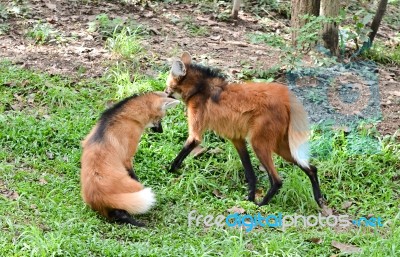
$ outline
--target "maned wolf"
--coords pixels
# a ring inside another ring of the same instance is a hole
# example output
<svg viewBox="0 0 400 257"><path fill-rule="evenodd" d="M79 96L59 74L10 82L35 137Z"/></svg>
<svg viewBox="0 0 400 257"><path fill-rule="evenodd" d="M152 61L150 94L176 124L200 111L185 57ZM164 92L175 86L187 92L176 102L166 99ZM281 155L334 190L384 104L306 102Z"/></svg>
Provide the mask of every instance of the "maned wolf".
<svg viewBox="0 0 400 257"><path fill-rule="evenodd" d="M91 208L110 220L120 223L127 223L138 226L145 225L133 219L130 214L146 213L155 203L155 198L150 188L144 188L135 175L132 164L132 159L136 152L141 135L147 127L153 127L158 132L162 132L161 119L165 114L167 108L177 105L179 101L168 97L162 92L144 94L139 96L135 95L127 98L116 104L102 114L99 121L82 143L83 149L81 160L81 186L83 199Z"/></svg>
<svg viewBox="0 0 400 257"><path fill-rule="evenodd" d="M239 155L245 171L245 176L249 186L248 200L255 201L256 179L246 146L246 139L248 139L256 155L268 173L271 187L259 205L266 205L277 192L281 186L282 182L273 164L272 154L275 152L286 160L299 166L307 175L311 181L315 200L321 208L324 202L320 189L317 174L317 168L309 164L309 148L308 144L309 130L307 115L302 105L285 85L277 83L260 83L250 82L242 84L228 83L223 76L219 74L212 69L192 63L190 54L184 53L180 59L173 62L167 82L166 94L182 99L187 107L189 131L189 136L183 148L173 162L170 171L178 169L185 158L201 142L203 133L208 129L232 141Z"/></svg>

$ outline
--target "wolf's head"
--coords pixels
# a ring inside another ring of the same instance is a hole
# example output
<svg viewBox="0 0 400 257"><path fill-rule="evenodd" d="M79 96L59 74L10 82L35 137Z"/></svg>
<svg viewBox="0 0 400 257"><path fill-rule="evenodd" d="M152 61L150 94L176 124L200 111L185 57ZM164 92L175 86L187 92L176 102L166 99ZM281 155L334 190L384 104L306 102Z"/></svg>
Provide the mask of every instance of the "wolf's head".
<svg viewBox="0 0 400 257"><path fill-rule="evenodd" d="M167 95L178 99L182 98L182 95L186 93L192 86L188 83L184 83L184 81L187 76L188 72L187 72L190 68L190 66L192 59L188 52L184 52L181 58L181 60L177 60L173 61L169 75L166 82L167 86L166 91Z"/></svg>
<svg viewBox="0 0 400 257"><path fill-rule="evenodd" d="M193 95L201 95L206 98L213 97L220 92L221 87L226 86L225 76L221 74L215 69L192 63L192 58L188 52L184 52L179 60L173 61L169 75L166 82L166 87L165 91L168 96L178 99L183 99L186 103Z"/></svg>
<svg viewBox="0 0 400 257"><path fill-rule="evenodd" d="M146 126L146 127L150 128L155 132L161 133L163 131L161 123L161 119L165 116L166 112L166 110L175 106L180 103L179 102L179 101L175 99L168 97L167 93L161 92L154 92L148 94L148 98L149 98L147 102L149 106L148 110L147 111L147 116L149 121Z"/></svg>

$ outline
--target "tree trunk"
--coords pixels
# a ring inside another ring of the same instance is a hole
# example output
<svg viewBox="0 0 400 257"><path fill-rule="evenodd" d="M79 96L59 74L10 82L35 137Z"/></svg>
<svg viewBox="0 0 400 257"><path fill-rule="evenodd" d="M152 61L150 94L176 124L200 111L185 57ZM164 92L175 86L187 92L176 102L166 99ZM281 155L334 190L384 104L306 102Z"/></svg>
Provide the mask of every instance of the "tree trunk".
<svg viewBox="0 0 400 257"><path fill-rule="evenodd" d="M237 19L238 18L238 14L240 7L240 5L241 1L239 0L233 0L233 6L232 10L231 15L233 19Z"/></svg>
<svg viewBox="0 0 400 257"><path fill-rule="evenodd" d="M308 14L316 16L320 15L319 14L320 4L320 0L292 0L291 18L292 36L292 43L295 47L297 41L298 33L298 29L299 29L307 22L303 19L301 19L301 16Z"/></svg>
<svg viewBox="0 0 400 257"><path fill-rule="evenodd" d="M372 31L369 36L370 41L370 45L372 45L373 40L376 35L382 19L385 13L388 1L389 0L381 0L378 6L378 8L371 25L371 29Z"/></svg>
<svg viewBox="0 0 400 257"><path fill-rule="evenodd" d="M338 26L336 22L330 22L328 23L324 23L321 35L324 43L325 48L329 49L333 56L339 56L339 35ZM320 15L325 17L332 18L339 16L339 0L321 0Z"/></svg>

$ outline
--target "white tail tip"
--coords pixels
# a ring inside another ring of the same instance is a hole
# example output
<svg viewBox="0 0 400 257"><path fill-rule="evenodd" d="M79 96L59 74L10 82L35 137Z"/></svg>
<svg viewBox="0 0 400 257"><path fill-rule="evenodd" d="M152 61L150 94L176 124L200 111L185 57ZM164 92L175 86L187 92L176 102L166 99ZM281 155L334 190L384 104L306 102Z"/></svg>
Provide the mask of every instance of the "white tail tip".
<svg viewBox="0 0 400 257"><path fill-rule="evenodd" d="M151 189L152 188L144 188L144 189L135 193L134 201L129 211L128 209L128 212L135 214L140 214L145 213L151 209L154 205L156 203L156 199L154 194Z"/></svg>
<svg viewBox="0 0 400 257"><path fill-rule="evenodd" d="M293 150L292 155L293 157L299 165L305 168L309 168L310 151L310 147L308 142L304 142L306 143L301 144L298 148Z"/></svg>

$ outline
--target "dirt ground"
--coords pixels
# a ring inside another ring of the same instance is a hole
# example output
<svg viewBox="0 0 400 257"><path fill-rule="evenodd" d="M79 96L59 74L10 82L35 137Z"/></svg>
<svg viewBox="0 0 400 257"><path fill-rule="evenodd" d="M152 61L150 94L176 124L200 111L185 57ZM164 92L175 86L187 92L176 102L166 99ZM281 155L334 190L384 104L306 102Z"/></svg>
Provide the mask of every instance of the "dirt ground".
<svg viewBox="0 0 400 257"><path fill-rule="evenodd" d="M77 1L59 0L51 2L40 0L33 0L28 3L29 13L24 17L10 17L7 21L10 25L10 31L0 36L0 57L9 59L14 63L23 67L71 77L101 77L110 65L114 58L110 52L104 48L105 43L100 34L88 31L88 23L94 20L98 14L107 13L110 18L120 17L124 19L131 19L149 29L151 35L145 39L144 46L147 50L148 59L153 63L164 65L170 62L171 58L180 55L182 51L189 51L193 56L196 62L202 62L220 69L232 79L237 79L237 75L244 69L267 69L279 62L280 50L269 46L249 43L247 34L258 31L267 31L254 16L243 11L239 12L239 21L218 21L213 14L205 14L199 10L199 6L195 4L159 3L153 6L142 7L99 1L86 4ZM384 119L377 127L382 134L393 134L400 128L400 67L380 64L377 68L379 82L380 108ZM39 20L46 21L62 34L65 42L61 43L36 44L26 37L27 29ZM197 25L208 28L205 36L192 35L179 21L189 16ZM289 21L282 18L278 19L273 13L266 13L276 22L267 28L268 32L280 33L289 25ZM385 39L391 36L391 28L383 23L378 37ZM154 74L150 66L146 72L150 75ZM281 34L288 40L290 36ZM282 76L281 81L286 80Z"/></svg>

